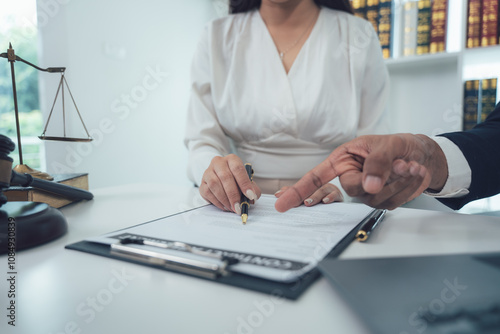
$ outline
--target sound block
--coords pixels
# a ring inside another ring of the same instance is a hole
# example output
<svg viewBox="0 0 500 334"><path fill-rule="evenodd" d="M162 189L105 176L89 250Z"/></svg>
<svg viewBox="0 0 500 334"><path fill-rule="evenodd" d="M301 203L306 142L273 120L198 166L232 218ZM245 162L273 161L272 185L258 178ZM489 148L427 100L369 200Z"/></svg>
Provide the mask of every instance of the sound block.
<svg viewBox="0 0 500 334"><path fill-rule="evenodd" d="M15 238L16 251L33 247L43 244L58 238L67 232L67 223L65 218L61 212L45 203L29 202L8 202L0 208L0 254L6 254L9 247L8 242Z"/></svg>

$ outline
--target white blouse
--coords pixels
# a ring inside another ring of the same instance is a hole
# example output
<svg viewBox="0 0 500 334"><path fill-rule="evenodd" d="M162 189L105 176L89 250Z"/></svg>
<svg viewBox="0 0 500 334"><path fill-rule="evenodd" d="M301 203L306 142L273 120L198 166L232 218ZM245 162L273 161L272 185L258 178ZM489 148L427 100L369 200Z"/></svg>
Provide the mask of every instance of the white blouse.
<svg viewBox="0 0 500 334"><path fill-rule="evenodd" d="M388 74L384 63L378 38L369 22L347 13L322 7L314 27L287 74L271 36L258 10L232 15L212 21L206 28L200 41L192 63L192 91L188 110L185 143L189 151L188 177L199 186L203 175L213 157L235 153L245 162L252 163L257 178L288 179L299 178L322 161L338 146L360 135L388 132L387 118L383 117L389 92Z"/></svg>

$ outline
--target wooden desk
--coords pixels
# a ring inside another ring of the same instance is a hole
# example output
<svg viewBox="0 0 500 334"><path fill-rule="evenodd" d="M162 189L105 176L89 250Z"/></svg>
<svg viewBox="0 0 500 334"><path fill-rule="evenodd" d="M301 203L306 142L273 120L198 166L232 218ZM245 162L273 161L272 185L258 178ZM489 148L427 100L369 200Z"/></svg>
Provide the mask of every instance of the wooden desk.
<svg viewBox="0 0 500 334"><path fill-rule="evenodd" d="M0 333L34 333L48 334L71 333L215 333L222 334L245 333L369 333L337 292L323 279L318 280L298 301L277 299L265 294L245 290L165 271L65 249L64 245L197 206L203 203L196 189L142 184L93 190L94 200L75 204L62 209L69 225L69 232L61 238L46 245L18 253L17 312L16 328L8 326L6 318L7 284L5 277L0 282L0 296L1 314ZM367 243L353 242L341 256L345 258L378 257L489 251L500 251L500 217L468 215L413 209L399 208L389 213ZM7 272L7 256L1 256L0 261L3 274Z"/></svg>

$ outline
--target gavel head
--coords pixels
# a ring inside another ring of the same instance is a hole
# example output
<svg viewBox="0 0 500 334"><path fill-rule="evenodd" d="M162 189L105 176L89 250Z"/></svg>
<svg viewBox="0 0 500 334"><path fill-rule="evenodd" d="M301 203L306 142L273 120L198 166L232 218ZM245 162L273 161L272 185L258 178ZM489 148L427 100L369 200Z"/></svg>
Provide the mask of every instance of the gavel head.
<svg viewBox="0 0 500 334"><path fill-rule="evenodd" d="M3 190L8 188L10 185L11 176L12 172L12 167L13 159L8 156L15 148L15 144L7 137L3 135L0 135L0 207L7 202L6 198L2 193Z"/></svg>

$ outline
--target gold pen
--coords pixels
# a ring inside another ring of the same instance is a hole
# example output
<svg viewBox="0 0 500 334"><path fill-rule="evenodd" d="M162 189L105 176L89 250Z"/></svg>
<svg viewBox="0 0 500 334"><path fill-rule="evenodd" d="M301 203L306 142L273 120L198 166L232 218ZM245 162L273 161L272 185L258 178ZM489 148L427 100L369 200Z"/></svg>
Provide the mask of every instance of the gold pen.
<svg viewBox="0 0 500 334"><path fill-rule="evenodd" d="M241 214L242 224L246 224L248 217L249 204L250 200L242 193L241 200ZM254 172L251 164L246 162L245 167L246 171L250 181L252 181Z"/></svg>

